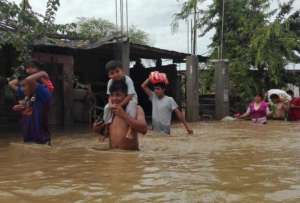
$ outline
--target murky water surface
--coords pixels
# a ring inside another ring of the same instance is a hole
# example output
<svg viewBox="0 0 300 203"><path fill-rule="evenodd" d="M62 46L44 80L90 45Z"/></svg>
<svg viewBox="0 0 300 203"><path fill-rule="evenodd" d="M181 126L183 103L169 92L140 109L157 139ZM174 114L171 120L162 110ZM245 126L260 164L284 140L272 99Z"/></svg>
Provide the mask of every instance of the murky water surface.
<svg viewBox="0 0 300 203"><path fill-rule="evenodd" d="M54 137L52 147L19 144L21 139L1 133L0 144L0 202L10 203L15 202L21 203L74 202L78 203L89 202L191 202L285 202L296 203L300 202L300 123L272 122L265 126L257 126L247 122L230 122L226 123L208 123L192 124L196 134L188 138L178 126L173 127L173 137L164 137L153 133L140 139L141 151L137 152L107 151L100 150L101 146L96 142L96 138L87 133L57 133Z"/></svg>

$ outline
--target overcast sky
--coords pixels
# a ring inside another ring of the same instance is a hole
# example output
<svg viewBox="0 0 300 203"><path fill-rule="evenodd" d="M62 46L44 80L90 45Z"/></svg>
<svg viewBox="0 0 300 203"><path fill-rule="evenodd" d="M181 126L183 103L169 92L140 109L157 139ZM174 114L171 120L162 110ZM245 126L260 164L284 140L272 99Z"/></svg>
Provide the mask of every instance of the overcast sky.
<svg viewBox="0 0 300 203"><path fill-rule="evenodd" d="M185 52L187 51L187 30L186 25L182 23L177 33L172 33L170 25L174 14L180 10L181 3L176 0L128 0L129 4L129 25L135 25L149 34L154 46L161 48ZM115 23L115 0L60 0L61 4L56 17L56 23L67 23L74 22L77 17L90 17L103 18ZM198 40L198 54L205 54L208 50L207 46L210 42L210 39L213 33L209 33L208 35ZM35 11L44 14L47 0L30 0L31 5ZM283 2L289 0L273 0L272 7L274 8L278 5L278 1ZM300 9L300 0L296 0L294 5L295 9ZM205 7L212 0L206 0L208 1L201 6ZM22 0L13 0L18 3Z"/></svg>

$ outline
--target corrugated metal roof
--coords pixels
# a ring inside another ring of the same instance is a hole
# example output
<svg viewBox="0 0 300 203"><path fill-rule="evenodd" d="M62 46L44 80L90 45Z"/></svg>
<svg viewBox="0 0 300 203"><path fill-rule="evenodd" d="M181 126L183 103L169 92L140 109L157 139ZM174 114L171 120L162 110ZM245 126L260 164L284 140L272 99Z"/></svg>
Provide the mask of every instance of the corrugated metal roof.
<svg viewBox="0 0 300 203"><path fill-rule="evenodd" d="M45 51L49 50L52 52L66 52L70 53L78 51L90 51L96 53L102 54L105 52L109 55L113 55L115 44L119 42L127 42L128 38L120 36L118 37L112 37L97 41L81 40L56 39L50 38L45 38L41 40L37 40L34 44L36 49ZM153 59L172 59L176 61L181 62L190 54L186 53L177 52L145 45L130 43L130 57L133 61L138 58ZM200 62L205 62L209 57L198 56ZM110 54L106 52L111 52Z"/></svg>
<svg viewBox="0 0 300 203"><path fill-rule="evenodd" d="M106 44L111 44L115 43L119 40L122 40L122 37L114 37L106 38L102 40L95 41L85 40L76 40L62 39L58 39L46 37L40 40L36 40L34 43L34 46L39 47L48 47L65 48L82 50L86 50L95 49L100 47Z"/></svg>

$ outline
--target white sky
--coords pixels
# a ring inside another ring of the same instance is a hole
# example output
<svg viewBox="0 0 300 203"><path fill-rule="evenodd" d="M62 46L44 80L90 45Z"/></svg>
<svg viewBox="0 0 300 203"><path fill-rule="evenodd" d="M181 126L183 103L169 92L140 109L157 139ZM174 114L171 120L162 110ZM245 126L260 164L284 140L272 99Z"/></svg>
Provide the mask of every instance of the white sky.
<svg viewBox="0 0 300 203"><path fill-rule="evenodd" d="M172 50L183 52L187 52L187 29L185 23L182 22L177 33L171 33L171 24L174 13L180 11L181 4L182 0L128 0L129 4L129 25L135 25L139 28L149 33L152 41L152 45L156 47ZM106 19L115 22L115 0L60 0L61 4L56 17L56 23L69 23L75 21L77 17L93 17ZM207 47L211 40L210 39L213 33L209 33L208 35L198 39L198 54L203 54L209 51ZM35 11L44 14L47 0L30 0L31 5ZM272 0L272 6L273 8L277 7L278 2L284 2L289 0ZM294 9L300 9L300 0L296 0L294 4ZM205 7L213 0L208 0L201 5ZM10 0L18 3L22 0Z"/></svg>

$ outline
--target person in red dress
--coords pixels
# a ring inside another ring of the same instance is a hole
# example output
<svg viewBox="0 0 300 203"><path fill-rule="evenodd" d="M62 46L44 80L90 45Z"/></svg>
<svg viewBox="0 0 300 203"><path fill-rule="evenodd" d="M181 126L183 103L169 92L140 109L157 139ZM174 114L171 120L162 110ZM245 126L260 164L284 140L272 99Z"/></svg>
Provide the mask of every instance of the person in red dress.
<svg viewBox="0 0 300 203"><path fill-rule="evenodd" d="M292 98L291 102L290 100L289 108L290 106L289 110L288 119L291 121L299 121L300 119L300 97L294 97L294 92L292 90L288 90L287 92Z"/></svg>

